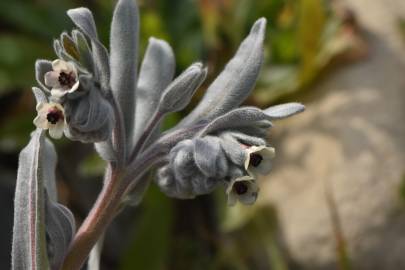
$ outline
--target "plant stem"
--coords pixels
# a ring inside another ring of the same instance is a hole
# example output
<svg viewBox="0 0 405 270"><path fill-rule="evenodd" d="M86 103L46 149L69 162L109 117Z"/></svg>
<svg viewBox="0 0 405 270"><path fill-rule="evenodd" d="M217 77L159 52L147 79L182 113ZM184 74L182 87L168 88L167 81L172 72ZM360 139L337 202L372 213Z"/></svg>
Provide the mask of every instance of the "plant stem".
<svg viewBox="0 0 405 270"><path fill-rule="evenodd" d="M103 187L93 207L76 234L70 246L61 270L79 270L85 262L91 251L91 250L115 216L120 207L122 200L126 193L137 187L144 180L140 177L153 166L180 140L188 138L203 127L203 125L198 125L186 130L178 130L164 136L152 146L140 154L138 158L129 161L127 168L123 169L119 166L110 163L107 168Z"/></svg>
<svg viewBox="0 0 405 270"><path fill-rule="evenodd" d="M79 270L84 263L94 245L102 234L107 226L111 221L118 206L121 201L122 192L119 184L122 176L118 172L116 169L109 165L106 174L106 180L102 190L95 204L89 214L84 221L75 236L69 248L69 250L64 262L62 269L67 270Z"/></svg>
<svg viewBox="0 0 405 270"><path fill-rule="evenodd" d="M135 187L140 181L140 177L156 163L157 157L162 153L152 151L153 155L144 155L140 157L139 162L135 163L134 167L130 174L126 174L117 167L109 166L106 172L105 184L96 201L92 209L80 227L71 244L62 267L63 270L79 270L85 262L95 244L116 215L117 211L119 210L122 199L128 190L128 186Z"/></svg>
<svg viewBox="0 0 405 270"><path fill-rule="evenodd" d="M151 135L156 126L159 124L164 114L163 114L158 111L156 111L153 115L151 119L149 121L146 128L136 143L134 148L130 156L129 160L134 160L139 152L140 152L147 141Z"/></svg>

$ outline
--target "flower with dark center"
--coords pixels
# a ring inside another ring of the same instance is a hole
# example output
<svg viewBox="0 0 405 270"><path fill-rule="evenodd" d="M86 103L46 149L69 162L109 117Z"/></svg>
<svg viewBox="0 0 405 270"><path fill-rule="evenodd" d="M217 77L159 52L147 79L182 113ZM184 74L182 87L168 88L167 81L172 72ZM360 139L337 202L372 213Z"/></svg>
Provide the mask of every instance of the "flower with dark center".
<svg viewBox="0 0 405 270"><path fill-rule="evenodd" d="M251 146L246 149L246 157L244 166L246 171L253 177L255 178L259 175L265 175L269 173L272 167L272 160L275 156L275 152L274 148L265 146Z"/></svg>
<svg viewBox="0 0 405 270"><path fill-rule="evenodd" d="M70 73L61 72L59 76L58 80L60 84L60 85L65 86L69 86L67 87L72 88L76 82L76 79L71 71Z"/></svg>
<svg viewBox="0 0 405 270"><path fill-rule="evenodd" d="M59 120L63 120L63 116L64 117L62 112L56 108L53 108L48 112L47 117L48 122L55 125Z"/></svg>
<svg viewBox="0 0 405 270"><path fill-rule="evenodd" d="M68 93L71 93L77 90L79 86L78 73L75 64L71 62L66 62L62 60L58 59L52 62L52 66L53 70L46 73L45 76L45 85L51 87L51 95L54 97L59 98L63 96Z"/></svg>
<svg viewBox="0 0 405 270"><path fill-rule="evenodd" d="M241 195L245 194L248 190L248 186L247 183L243 182L236 182L233 186L233 188L236 193L236 194Z"/></svg>
<svg viewBox="0 0 405 270"><path fill-rule="evenodd" d="M45 130L49 130L49 133L52 138L61 138L64 131L65 123L64 108L59 103L39 103L36 108L38 113L37 117L35 118L33 122L37 127Z"/></svg>
<svg viewBox="0 0 405 270"><path fill-rule="evenodd" d="M232 180L228 185L226 192L228 196L228 205L231 206L235 205L237 201L241 202L243 204L252 205L256 200L259 192L259 188L254 178L250 176L242 176Z"/></svg>
<svg viewBox="0 0 405 270"><path fill-rule="evenodd" d="M254 166L252 167L257 167L259 166L263 159L263 157L261 155L257 154L251 154L250 156L250 160L249 165Z"/></svg>

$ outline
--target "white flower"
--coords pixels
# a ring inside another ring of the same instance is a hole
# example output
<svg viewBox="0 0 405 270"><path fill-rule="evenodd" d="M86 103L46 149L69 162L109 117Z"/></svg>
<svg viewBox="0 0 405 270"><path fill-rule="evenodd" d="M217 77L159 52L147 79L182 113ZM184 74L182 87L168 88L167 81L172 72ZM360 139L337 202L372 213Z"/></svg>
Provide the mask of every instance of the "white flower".
<svg viewBox="0 0 405 270"><path fill-rule="evenodd" d="M233 179L228 185L226 191L228 198L228 205L231 206L235 205L237 201L241 202L243 204L249 205L254 204L256 200L259 192L259 188L253 177L249 176L243 176Z"/></svg>
<svg viewBox="0 0 405 270"><path fill-rule="evenodd" d="M65 121L64 110L60 104L50 102L52 103L39 103L36 108L38 113L37 117L35 118L33 122L37 127L45 130L49 129L49 133L52 138L58 139L62 137L65 125Z"/></svg>
<svg viewBox="0 0 405 270"><path fill-rule="evenodd" d="M261 146L252 146L246 149L247 154L244 166L247 172L252 176L256 178L258 174L265 175L269 173L272 167L272 160L275 155L275 149L271 147Z"/></svg>
<svg viewBox="0 0 405 270"><path fill-rule="evenodd" d="M52 96L59 98L63 96L67 93L71 93L77 90L79 86L79 83L77 70L74 64L70 62L62 61L64 60L57 59L52 62L52 66L53 70L46 73L44 77L46 85L52 88L51 91Z"/></svg>

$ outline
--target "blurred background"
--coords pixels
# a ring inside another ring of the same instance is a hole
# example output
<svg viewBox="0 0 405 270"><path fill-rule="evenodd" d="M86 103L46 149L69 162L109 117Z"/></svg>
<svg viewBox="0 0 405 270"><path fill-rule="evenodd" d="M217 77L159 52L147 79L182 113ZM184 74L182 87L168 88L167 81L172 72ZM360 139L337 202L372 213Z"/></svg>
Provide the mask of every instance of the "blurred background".
<svg viewBox="0 0 405 270"><path fill-rule="evenodd" d="M167 198L153 185L138 208L128 207L117 219L108 231L102 257L102 269L146 269L150 270L215 269L245 270L348 269L405 270L405 84L405 1L401 0L193 0L138 0L141 13L141 57L144 52L149 36L166 39L173 47L176 57L178 74L194 61L202 60L209 68L209 77L193 101L194 105L235 51L257 17L267 17L268 23L265 53L266 57L256 89L246 103L264 108L285 101L300 101L308 107L306 113L276 124L269 136L278 154L272 173L263 180L258 202L255 206L227 208L222 189L213 195L184 201ZM69 31L74 27L64 12L71 7L86 6L94 12L101 39L107 45L114 0L0 0L0 212L0 269L10 269L10 257L14 191L18 154L27 142L34 127L35 105L30 88L35 85L34 64L36 59L54 59L51 42L63 31ZM57 171L60 200L74 212L78 224L83 220L100 190L104 165L94 152L92 147L63 139L55 141L59 157ZM166 128L175 124L193 105L183 113L171 115L165 124Z"/></svg>

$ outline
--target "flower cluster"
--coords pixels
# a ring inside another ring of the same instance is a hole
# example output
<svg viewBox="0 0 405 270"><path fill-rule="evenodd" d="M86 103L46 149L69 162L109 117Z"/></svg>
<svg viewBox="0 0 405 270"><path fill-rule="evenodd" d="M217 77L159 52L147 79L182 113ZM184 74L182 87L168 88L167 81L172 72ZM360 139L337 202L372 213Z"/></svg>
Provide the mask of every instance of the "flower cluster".
<svg viewBox="0 0 405 270"><path fill-rule="evenodd" d="M36 65L36 76L38 83L41 87L40 92L37 88L35 91L38 101L36 109L38 114L33 123L39 128L49 131L51 137L58 139L64 134L70 139L85 142L94 142L105 141L110 137L114 122L113 109L105 94L105 90L101 89L99 80L94 73L95 62L91 57L92 52L83 33L78 30L74 30L70 36L64 32L59 39L54 41L55 52L59 58L51 62L46 60L37 60Z"/></svg>
<svg viewBox="0 0 405 270"><path fill-rule="evenodd" d="M275 154L274 148L267 146L264 140L240 133L227 131L216 135L217 136L208 135L201 138L188 139L180 142L170 151L168 164L159 170L157 181L162 190L170 196L181 198L192 198L198 195L210 193L219 185L225 185L228 198L228 204L233 205L238 201L247 204L251 204L255 202L258 194L259 188L256 181L259 174L266 175L269 171L271 167L271 161Z"/></svg>
<svg viewBox="0 0 405 270"><path fill-rule="evenodd" d="M304 106L298 103L291 103L274 106L264 110L253 107L239 107L254 88L263 60L263 46L267 20L263 18L256 21L233 57L218 76L209 86L198 105L175 126L163 133L160 129L162 121L170 113L183 110L206 78L207 70L202 63L194 63L174 79L175 59L173 51L167 42L151 37L138 72L139 14L134 0L118 0L111 24L110 52L99 40L96 25L91 11L86 8L71 9L67 13L77 28L70 33L63 33L54 42L54 49L57 57L55 61L41 60L36 61L36 78L40 88L32 87L37 103L37 117L33 120L37 128L28 145L20 155L17 179L12 259L12 269L26 269L33 265L41 269L81 269L92 248L125 203L138 204L152 179L147 174L155 166L162 166L157 168L156 183L165 194L177 198L186 199L210 193L222 185L228 198L228 204L233 205L239 202L249 205L255 203L259 192L258 177L269 173L275 153L268 140L268 134L273 125L273 121L291 116L304 110ZM51 137L60 138L64 135L69 139L94 144L96 151L108 163L101 193L76 235L73 216L68 209L57 204L55 181L56 154L50 141L44 139L44 130L48 130ZM98 268L96 258L89 260L89 269Z"/></svg>
<svg viewBox="0 0 405 270"><path fill-rule="evenodd" d="M96 26L91 12L85 8L69 9L68 14L77 27L71 34L63 33L54 43L54 49L58 59L53 61L38 60L36 64L36 77L41 89L35 88L38 115L33 122L40 129L48 129L51 137L60 138L63 134L70 139L88 143L96 143L96 149L102 158L110 162L120 162L125 165L136 164L138 157L160 148L160 144L167 145L156 159L165 163L157 170L156 183L167 195L178 198L190 198L212 192L217 186L224 186L230 206L239 201L245 204L255 203L259 192L258 177L269 173L275 152L267 140L272 121L291 116L304 110L304 106L298 103L292 103L271 107L266 110L250 107L238 108L254 88L263 60L263 47L266 25L265 18L257 20L234 56L215 80L210 85L200 103L176 126L162 135L158 127L167 114L184 109L206 77L207 69L200 63L195 63L174 79L175 62L173 51L168 43L151 37L138 75L137 58L139 23L137 7L132 0L119 0L112 20L110 52L99 42ZM177 136L179 131L187 136Z"/></svg>

